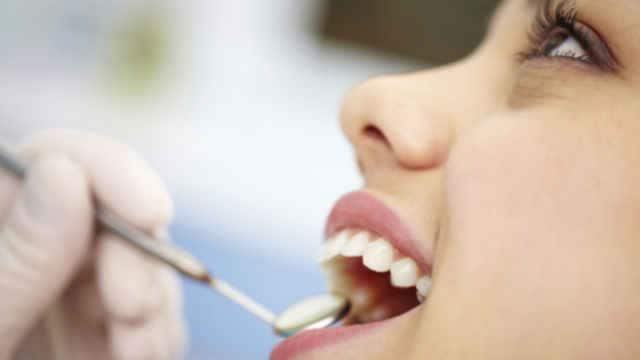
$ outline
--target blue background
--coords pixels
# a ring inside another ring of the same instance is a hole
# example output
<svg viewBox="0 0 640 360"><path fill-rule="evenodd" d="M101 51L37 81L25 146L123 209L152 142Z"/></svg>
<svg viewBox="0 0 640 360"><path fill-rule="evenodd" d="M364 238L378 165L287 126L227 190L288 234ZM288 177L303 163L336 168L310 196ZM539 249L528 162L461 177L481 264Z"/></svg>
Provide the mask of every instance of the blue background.
<svg viewBox="0 0 640 360"><path fill-rule="evenodd" d="M222 245L224 241L218 242L210 238L212 233L197 230L188 226L178 224L173 227L172 234L174 241L183 248L191 252L208 265L213 272L276 312L280 311L298 299L323 291L324 287L320 267L296 267L273 261L258 254L247 254ZM200 284L184 279L183 283L185 300L185 311L191 339L188 359L266 359L271 349L279 340L271 331L268 326L233 303ZM232 235L224 232L213 233L213 237L227 237Z"/></svg>

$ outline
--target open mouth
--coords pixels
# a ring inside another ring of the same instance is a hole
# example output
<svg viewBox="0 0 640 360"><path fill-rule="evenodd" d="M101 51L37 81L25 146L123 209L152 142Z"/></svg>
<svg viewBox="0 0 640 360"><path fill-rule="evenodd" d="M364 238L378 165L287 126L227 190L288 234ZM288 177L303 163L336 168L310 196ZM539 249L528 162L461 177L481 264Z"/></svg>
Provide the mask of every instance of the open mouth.
<svg viewBox="0 0 640 360"><path fill-rule="evenodd" d="M276 347L271 355L271 360L281 360L293 358L304 352L331 344L365 332L389 322L417 307L427 298L431 285L431 265L426 259L408 226L387 206L369 193L361 191L349 194L340 199L330 214L325 231L326 240L323 244L319 260L326 272L330 291L348 298L351 303L351 309L349 314L338 327L307 331L286 340Z"/></svg>
<svg viewBox="0 0 640 360"><path fill-rule="evenodd" d="M342 295L350 300L352 307L349 317L345 319L344 324L361 324L384 320L404 313L414 308L425 300L431 285L431 277L418 266L418 262L394 247L391 242L382 236L363 229L343 229L324 244L320 260L327 271L328 284L331 292Z"/></svg>

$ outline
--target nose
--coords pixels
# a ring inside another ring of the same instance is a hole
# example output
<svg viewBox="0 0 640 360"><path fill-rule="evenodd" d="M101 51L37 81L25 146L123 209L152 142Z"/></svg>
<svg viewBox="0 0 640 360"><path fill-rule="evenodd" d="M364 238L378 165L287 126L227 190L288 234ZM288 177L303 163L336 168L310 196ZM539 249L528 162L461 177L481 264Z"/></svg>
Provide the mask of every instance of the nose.
<svg viewBox="0 0 640 360"><path fill-rule="evenodd" d="M357 86L347 94L343 103L340 119L342 129L354 147L361 167L367 168L393 162L405 168L415 170L436 168L446 161L452 139L452 123L449 115L438 108L424 93L420 93L421 87L415 84L415 74L375 78Z"/></svg>

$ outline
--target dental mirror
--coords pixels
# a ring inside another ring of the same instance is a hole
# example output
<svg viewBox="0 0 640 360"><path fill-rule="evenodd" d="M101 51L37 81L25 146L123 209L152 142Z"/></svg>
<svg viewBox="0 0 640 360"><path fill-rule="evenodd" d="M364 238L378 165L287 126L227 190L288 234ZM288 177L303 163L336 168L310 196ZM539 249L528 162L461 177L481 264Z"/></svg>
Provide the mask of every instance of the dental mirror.
<svg viewBox="0 0 640 360"><path fill-rule="evenodd" d="M315 296L294 304L277 316L267 309L229 284L215 277L196 259L191 255L171 245L166 241L159 241L148 234L132 226L110 211L98 205L96 205L96 220L97 224L121 238L140 250L171 267L180 273L192 279L205 284L242 307L244 309L270 325L275 333L284 338L305 330L324 328L335 324L348 315L350 308L350 304L348 300L338 295L330 294ZM24 179L26 172L26 166L6 147L0 142L0 166L19 179Z"/></svg>
<svg viewBox="0 0 640 360"><path fill-rule="evenodd" d="M328 327L337 323L345 317L349 313L350 307L350 303L343 297L333 294L326 294L312 297L297 303L288 308L275 319L272 326L275 333L281 336L286 337L290 336L305 330L318 329Z"/></svg>

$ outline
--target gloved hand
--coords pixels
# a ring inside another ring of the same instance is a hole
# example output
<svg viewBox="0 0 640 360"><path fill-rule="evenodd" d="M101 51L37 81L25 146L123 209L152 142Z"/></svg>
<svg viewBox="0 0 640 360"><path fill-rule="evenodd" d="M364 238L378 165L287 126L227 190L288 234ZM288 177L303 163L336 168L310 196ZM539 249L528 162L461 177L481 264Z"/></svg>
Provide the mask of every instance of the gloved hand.
<svg viewBox="0 0 640 360"><path fill-rule="evenodd" d="M21 148L21 154L30 164L25 181L21 184L0 169L0 360L19 359L109 360L114 359L175 359L181 357L185 340L181 309L181 299L177 279L172 272L110 234L94 232L92 195L104 205L138 228L159 233L164 232L172 214L171 201L161 181L130 149L100 137L79 132L55 131L37 137Z"/></svg>

